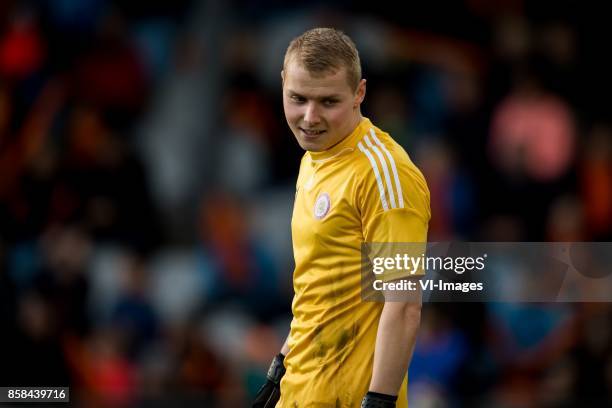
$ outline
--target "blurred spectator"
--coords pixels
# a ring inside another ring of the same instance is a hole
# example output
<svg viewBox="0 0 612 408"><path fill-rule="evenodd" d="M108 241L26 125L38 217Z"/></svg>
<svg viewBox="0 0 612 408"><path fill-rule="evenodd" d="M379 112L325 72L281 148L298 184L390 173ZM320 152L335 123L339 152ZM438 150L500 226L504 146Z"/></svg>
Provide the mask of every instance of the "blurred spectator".
<svg viewBox="0 0 612 408"><path fill-rule="evenodd" d="M89 265L92 248L92 243L90 237L86 235L84 231L75 226L53 227L43 234L41 242L44 260L43 269L35 280L49 287L46 289L53 293L54 308L57 314L58 322L61 331L66 334L85 335L89 330L89 320L86 305L89 294L89 282L86 278L85 273Z"/></svg>
<svg viewBox="0 0 612 408"><path fill-rule="evenodd" d="M453 154L447 145L441 141L422 142L417 151L416 161L421 164L421 169L427 181L431 196L432 218L429 228L429 240L434 241L450 240L458 236L468 236L473 227L473 208L475 204L473 201L474 189L468 176L463 170L456 165Z"/></svg>
<svg viewBox="0 0 612 408"><path fill-rule="evenodd" d="M607 125L595 125L587 136L584 144L583 155L578 165L582 198L584 206L585 222L591 237L597 240L610 240L612 228L612 132Z"/></svg>
<svg viewBox="0 0 612 408"><path fill-rule="evenodd" d="M59 207L55 209L58 216L81 219L92 235L98 240L113 240L121 242L139 251L147 252L156 246L159 239L159 225L155 217L155 210L150 193L146 174L139 159L130 150L126 142L110 129L99 110L83 106L74 108L71 114L69 124L68 143L60 179L61 183L55 203Z"/></svg>
<svg viewBox="0 0 612 408"><path fill-rule="evenodd" d="M515 214L525 222L526 232L532 239L541 240L545 239L544 231L546 223L547 213L559 190L572 188L576 142L574 118L568 104L557 96L545 90L533 72L517 74L516 85L508 96L498 103L491 119L490 135L487 144L489 163L493 170L486 179L487 189L481 195L488 212L502 212Z"/></svg>
<svg viewBox="0 0 612 408"><path fill-rule="evenodd" d="M75 69L74 93L80 101L98 106L106 111L112 112L114 121L120 126L130 126L136 115L140 113L147 96L147 79L144 75L144 68L138 54L126 35L126 21L117 9L111 9L98 23L97 37L92 45L80 59Z"/></svg>
<svg viewBox="0 0 612 408"><path fill-rule="evenodd" d="M67 338L65 342L65 352L75 375L77 387L76 398L89 406L130 406L136 401L139 382L138 367L126 357L126 351L122 332L110 326L105 326L97 329L85 339L74 337Z"/></svg>
<svg viewBox="0 0 612 408"><path fill-rule="evenodd" d="M499 303L487 303L491 332L487 352L493 359L499 379L495 387L493 404L503 404L531 406L539 406L550 401L538 401L538 382L544 374L547 379L543 387L563 387L555 389L555 392L567 392L570 396L573 392L566 387L573 387L573 373L569 372L569 384L556 384L557 379L545 372L569 351L576 341L576 318L569 306L561 304L545 304L527 303L523 304ZM559 370L567 368L560 364ZM565 375L559 372L554 374Z"/></svg>
<svg viewBox="0 0 612 408"><path fill-rule="evenodd" d="M409 370L410 401L415 404L439 406L432 401L441 400L448 400L453 393L455 384L456 375L468 354L468 343L462 332L452 325L439 308L435 307L428 307L422 317L420 329L414 353Z"/></svg>
<svg viewBox="0 0 612 408"><path fill-rule="evenodd" d="M8 26L0 38L0 76L17 80L25 79L35 72L40 70L45 59L45 45L41 37L33 9L25 8L21 8L16 10L11 16Z"/></svg>
<svg viewBox="0 0 612 408"><path fill-rule="evenodd" d="M213 276L208 297L210 304L222 304L226 302L235 302L242 305L257 316L268 316L279 307L277 302L279 290L277 272L270 256L263 247L253 240L246 228L245 208L234 197L219 192L216 196L203 202L200 217L200 232L203 244L204 255L211 262Z"/></svg>
<svg viewBox="0 0 612 408"><path fill-rule="evenodd" d="M243 85L235 81L228 93L224 105L227 124L227 129L223 130L225 134L223 140L217 142L219 149L219 161L217 167L217 181L220 187L235 194L251 194L264 186L269 179L270 159L271 138L276 137L277 133L274 128L273 113L263 97L261 92L256 89L249 89L251 80L247 77L243 80L248 83Z"/></svg>
<svg viewBox="0 0 612 408"><path fill-rule="evenodd" d="M610 388L609 362L612 350L612 314L609 307L602 304L591 304L578 310L581 316L578 329L580 341L575 345L570 356L572 358L571 363L574 367L575 374L574 383L575 387L573 394L578 397L580 401L589 405L597 405L599 401L604 401L609 398Z"/></svg>
<svg viewBox="0 0 612 408"><path fill-rule="evenodd" d="M211 393L220 392L223 386L225 372L218 355L216 355L207 343L206 338L198 331L193 328L187 327L177 333L181 336L175 339L179 347L179 356L178 376L175 380L177 386L191 393Z"/></svg>
<svg viewBox="0 0 612 408"><path fill-rule="evenodd" d="M579 242L585 240L586 236L584 224L583 208L577 197L571 196L561 196L554 201L550 207L546 235L548 241L559 242Z"/></svg>
<svg viewBox="0 0 612 408"><path fill-rule="evenodd" d="M159 333L159 325L158 318L153 308L150 297L149 274L144 260L134 255L125 256L121 275L123 279L122 288L110 316L111 325L120 330L128 357L135 359L139 358L142 351L147 349Z"/></svg>
<svg viewBox="0 0 612 408"><path fill-rule="evenodd" d="M533 180L547 182L556 180L567 172L572 162L575 142L573 117L566 103L554 95L543 91L534 76L530 75L520 79L516 87L508 97L499 104L493 117L489 145L492 161L507 178L526 177Z"/></svg>
<svg viewBox="0 0 612 408"><path fill-rule="evenodd" d="M14 103L10 103L0 107L8 117L0 126L1 139L0 144L0 194L3 210L2 216L6 234L11 239L31 239L44 228L50 216L49 211L52 187L55 183L57 174L58 158L50 141L50 129L54 118L58 113L64 100L64 91L62 83L51 79L46 83L25 117L23 125L15 126L12 120L16 115ZM0 94L11 95L8 89L0 87Z"/></svg>
<svg viewBox="0 0 612 408"><path fill-rule="evenodd" d="M43 288L33 288L21 294L18 300L17 318L18 324L16 339L6 361L3 365L5 371L11 374L6 379L9 384L23 384L27 383L33 386L64 386L70 382L70 372L64 357L61 339L62 333L58 314L51 297L55 294Z"/></svg>

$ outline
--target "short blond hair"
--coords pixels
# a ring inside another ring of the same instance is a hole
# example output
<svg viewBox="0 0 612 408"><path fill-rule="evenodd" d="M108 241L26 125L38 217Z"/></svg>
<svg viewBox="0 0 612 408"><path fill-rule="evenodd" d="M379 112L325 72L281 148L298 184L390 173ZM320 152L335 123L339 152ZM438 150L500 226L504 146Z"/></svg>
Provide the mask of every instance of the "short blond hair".
<svg viewBox="0 0 612 408"><path fill-rule="evenodd" d="M297 58L297 61L310 73L320 75L335 71L342 68L346 68L347 78L348 83L352 90L356 90L361 79L362 72L359 54L354 43L346 34L339 30L332 28L315 28L305 32L291 41L285 54L283 69L286 70L289 62L292 58Z"/></svg>

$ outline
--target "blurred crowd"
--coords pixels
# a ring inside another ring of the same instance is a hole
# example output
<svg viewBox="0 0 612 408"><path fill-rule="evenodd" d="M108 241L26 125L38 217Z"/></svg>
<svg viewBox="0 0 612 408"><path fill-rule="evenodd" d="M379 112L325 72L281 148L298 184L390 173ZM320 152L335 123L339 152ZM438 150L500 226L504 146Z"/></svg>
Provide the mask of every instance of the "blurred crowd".
<svg viewBox="0 0 612 408"><path fill-rule="evenodd" d="M608 99L612 93L611 64L605 57L610 30L605 14L593 7L515 0L396 5L387 2L322 2L234 1L156 0L143 4L120 0L0 1L0 386L71 386L71 401L82 406L246 406L264 379L268 363L280 348L289 329L292 267L290 221L300 150L284 122L279 70L289 40L313 26L334 26L348 32L360 50L368 91L362 113L400 142L425 175L431 192L430 241L612 241L612 112ZM463 304L431 303L424 306L422 325L410 371L409 399L414 407L492 406L497 407L545 407L608 406L612 403L612 306L608 303L482 303Z"/></svg>

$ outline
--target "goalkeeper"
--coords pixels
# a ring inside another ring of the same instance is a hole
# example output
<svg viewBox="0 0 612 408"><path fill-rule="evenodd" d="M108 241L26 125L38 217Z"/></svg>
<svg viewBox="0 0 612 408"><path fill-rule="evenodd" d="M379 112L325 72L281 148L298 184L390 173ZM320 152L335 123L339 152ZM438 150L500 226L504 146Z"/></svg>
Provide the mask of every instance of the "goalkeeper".
<svg viewBox="0 0 612 408"><path fill-rule="evenodd" d="M287 122L299 145L306 151L300 164L292 221L292 235L295 266L293 277L294 294L290 332L282 348L269 369L267 382L259 392L252 407L305 408L310 407L407 407L407 371L413 350L420 319L421 302L363 301L361 294L361 243L366 242L390 243L397 242L425 242L430 218L429 191L422 175L399 144L361 114L360 106L366 94L366 80L362 79L359 55L351 39L336 29L315 28L292 40L286 52L282 73L283 106ZM406 278L408 271L393 274L393 279Z"/></svg>

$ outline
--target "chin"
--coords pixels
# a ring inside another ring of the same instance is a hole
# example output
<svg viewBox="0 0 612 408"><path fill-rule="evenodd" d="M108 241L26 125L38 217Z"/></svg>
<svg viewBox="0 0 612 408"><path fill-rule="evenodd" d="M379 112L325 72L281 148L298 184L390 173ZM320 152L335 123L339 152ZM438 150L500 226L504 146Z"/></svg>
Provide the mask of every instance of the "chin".
<svg viewBox="0 0 612 408"><path fill-rule="evenodd" d="M322 140L309 140L305 139L298 134L294 134L296 140L301 148L306 151L310 151L315 152L324 151L325 149L324 145Z"/></svg>
<svg viewBox="0 0 612 408"><path fill-rule="evenodd" d="M325 149L318 143L300 140L298 143L302 149L306 151L317 152L324 151Z"/></svg>

